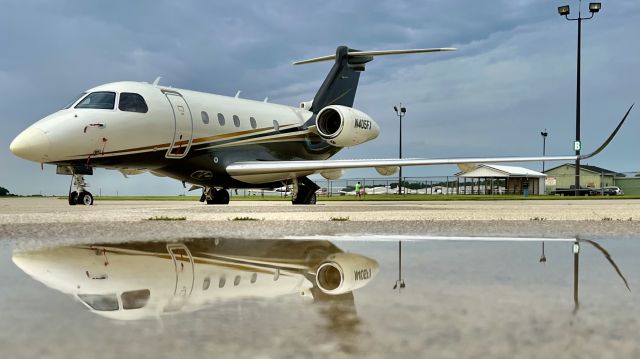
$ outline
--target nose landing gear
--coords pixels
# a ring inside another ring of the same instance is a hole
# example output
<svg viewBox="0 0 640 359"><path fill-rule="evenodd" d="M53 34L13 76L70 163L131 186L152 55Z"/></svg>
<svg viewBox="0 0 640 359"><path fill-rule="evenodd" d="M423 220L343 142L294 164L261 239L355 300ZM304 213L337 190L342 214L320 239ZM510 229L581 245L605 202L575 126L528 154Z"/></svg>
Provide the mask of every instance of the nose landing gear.
<svg viewBox="0 0 640 359"><path fill-rule="evenodd" d="M85 189L88 185L85 180L83 175L76 174L72 174L71 184L70 184L68 200L69 205L92 205L94 201L92 194ZM75 191L71 191L73 186L77 187Z"/></svg>
<svg viewBox="0 0 640 359"><path fill-rule="evenodd" d="M230 199L229 192L225 189L216 190L215 188L207 188L203 190L203 194L200 200L201 202L205 202L209 205L216 204L228 204Z"/></svg>

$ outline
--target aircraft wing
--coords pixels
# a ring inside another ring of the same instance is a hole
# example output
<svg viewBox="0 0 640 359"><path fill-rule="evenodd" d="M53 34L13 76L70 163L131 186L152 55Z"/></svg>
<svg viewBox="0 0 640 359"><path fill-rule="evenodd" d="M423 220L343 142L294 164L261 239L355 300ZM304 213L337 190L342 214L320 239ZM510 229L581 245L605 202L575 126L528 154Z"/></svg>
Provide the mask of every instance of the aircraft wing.
<svg viewBox="0 0 640 359"><path fill-rule="evenodd" d="M392 175L394 167L421 166L454 164L458 165L488 163L529 162L552 161L574 161L578 159L588 159L600 153L613 139L625 121L633 106L631 105L619 124L603 144L593 152L585 155L513 157L459 158L427 159L418 158L410 159L371 159L349 160L314 160L292 161L252 161L232 163L225 168L230 177L249 179L253 176L259 176L280 175L285 173L295 176L302 176L329 171L359 168L375 168L381 173L387 172Z"/></svg>
<svg viewBox="0 0 640 359"><path fill-rule="evenodd" d="M287 173L298 173L307 175L309 174L335 170L361 168L387 168L411 166L420 166L454 164L500 163L507 162L557 161L570 160L576 160L578 156L572 155L573 156L533 157L503 157L469 158L425 159L418 158L412 159L372 159L350 160L318 160L296 161L257 161L237 162L230 165L225 168L230 176L240 176L264 174Z"/></svg>

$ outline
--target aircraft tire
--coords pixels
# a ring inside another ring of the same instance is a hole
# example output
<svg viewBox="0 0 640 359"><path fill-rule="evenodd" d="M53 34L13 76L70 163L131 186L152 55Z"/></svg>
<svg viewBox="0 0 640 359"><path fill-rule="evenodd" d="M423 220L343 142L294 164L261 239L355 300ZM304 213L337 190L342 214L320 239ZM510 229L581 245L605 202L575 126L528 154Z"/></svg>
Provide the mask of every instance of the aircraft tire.
<svg viewBox="0 0 640 359"><path fill-rule="evenodd" d="M307 193L303 187L298 188L298 192L294 198L292 200L292 204L296 205L299 204L305 204L304 202L304 198L305 198Z"/></svg>
<svg viewBox="0 0 640 359"><path fill-rule="evenodd" d="M216 199L218 200L218 204L229 204L230 198L229 192L225 189L222 189L216 192Z"/></svg>
<svg viewBox="0 0 640 359"><path fill-rule="evenodd" d="M76 205L78 200L78 193L75 191L73 191L69 193L68 200L69 205Z"/></svg>
<svg viewBox="0 0 640 359"><path fill-rule="evenodd" d="M92 195L90 192L86 191L81 191L77 198L77 204L84 205L93 205L94 200Z"/></svg>
<svg viewBox="0 0 640 359"><path fill-rule="evenodd" d="M292 204L297 205L295 204L308 205L315 205L317 200L316 193L314 192L308 193L310 192L306 187L304 190L300 188L299 192L294 200L292 200Z"/></svg>
<svg viewBox="0 0 640 359"><path fill-rule="evenodd" d="M206 199L206 203L209 205L218 204L228 204L230 199L229 193L228 191L224 189L218 190L213 190L212 188L213 194L213 199Z"/></svg>

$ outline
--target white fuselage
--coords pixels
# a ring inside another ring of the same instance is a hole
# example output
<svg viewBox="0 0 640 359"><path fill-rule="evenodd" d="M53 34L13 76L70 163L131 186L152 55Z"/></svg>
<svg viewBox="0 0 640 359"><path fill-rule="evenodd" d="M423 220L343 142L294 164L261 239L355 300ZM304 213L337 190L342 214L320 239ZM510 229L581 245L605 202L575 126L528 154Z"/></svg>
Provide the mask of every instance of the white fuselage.
<svg viewBox="0 0 640 359"><path fill-rule="evenodd" d="M300 136L308 130L277 134L285 129L302 126L313 114L307 110L281 105L135 82L115 82L90 89L85 93L106 92L115 92L115 101L112 109L76 108L83 98L80 98L67 108L54 113L35 123L20 134L11 144L11 150L20 157L40 163L62 163L80 160L94 161L105 158L139 154L161 154L167 158L176 159L183 158L191 151L201 151L206 149L233 146L255 142L290 140L294 136ZM122 93L133 93L142 96L149 110L145 113L124 111L118 107ZM274 133L256 140L249 137L267 133ZM119 167L127 168L126 162Z"/></svg>

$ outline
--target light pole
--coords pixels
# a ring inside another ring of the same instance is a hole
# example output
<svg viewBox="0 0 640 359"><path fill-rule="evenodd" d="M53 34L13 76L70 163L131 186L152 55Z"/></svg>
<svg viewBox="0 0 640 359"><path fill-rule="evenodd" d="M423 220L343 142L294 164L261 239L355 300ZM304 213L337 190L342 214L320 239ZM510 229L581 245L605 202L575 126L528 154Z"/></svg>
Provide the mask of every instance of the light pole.
<svg viewBox="0 0 640 359"><path fill-rule="evenodd" d="M402 291L400 290L406 287L405 283L403 279L402 278L402 250L401 241L399 241L398 244L398 250L399 260L398 265L399 263L398 270L398 279L395 284L394 283L393 290L398 289L399 293Z"/></svg>
<svg viewBox="0 0 640 359"><path fill-rule="evenodd" d="M545 127L544 131L543 131L540 133L543 139L543 145L542 154L544 158L546 154L546 139L548 135L547 129ZM544 173L545 169L545 161L542 161L542 173Z"/></svg>
<svg viewBox="0 0 640 359"><path fill-rule="evenodd" d="M406 108L402 106L401 102L399 106L394 106L394 109L396 113L399 118L399 159L402 159L402 118L405 116L406 112ZM402 166L400 166L399 169L398 194L402 194Z"/></svg>
<svg viewBox="0 0 640 359"><path fill-rule="evenodd" d="M585 18L581 17L580 0L579 5L578 17L569 19L570 9L569 5L566 5L558 7L558 13L570 21L578 21L578 27L577 58L577 83L576 106L576 139L574 143L575 154L577 156L575 164L575 195L578 196L580 185L580 161L579 159L581 147L580 136L580 87L581 51L581 25L582 21L591 19L601 8L601 3L594 2L589 4L589 8L590 16Z"/></svg>
<svg viewBox="0 0 640 359"><path fill-rule="evenodd" d="M544 130L540 132L541 135L543 139L542 154L544 158L546 154L546 139L548 135L547 129L545 128ZM539 260L540 263L546 263L545 248L545 243L543 240L542 245L542 252L541 256ZM543 159L542 164L542 173L544 173L545 169L545 162Z"/></svg>

